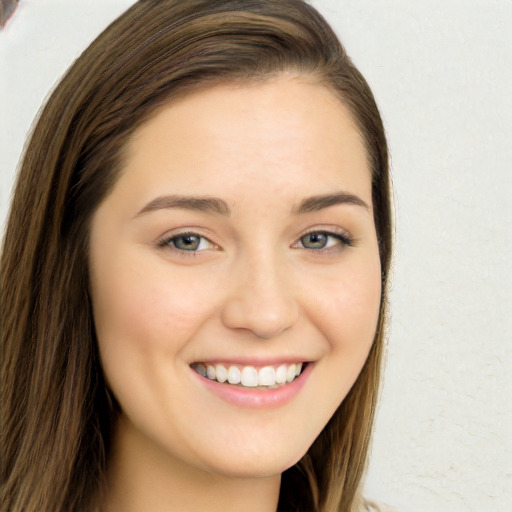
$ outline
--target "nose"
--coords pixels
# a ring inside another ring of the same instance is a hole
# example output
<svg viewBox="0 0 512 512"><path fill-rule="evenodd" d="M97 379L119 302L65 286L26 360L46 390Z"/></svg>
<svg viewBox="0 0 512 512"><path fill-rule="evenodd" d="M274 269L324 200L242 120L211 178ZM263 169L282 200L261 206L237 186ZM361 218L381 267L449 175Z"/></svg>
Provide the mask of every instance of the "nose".
<svg viewBox="0 0 512 512"><path fill-rule="evenodd" d="M235 285L230 290L222 310L222 320L224 325L230 329L245 330L250 332L259 338L268 339L279 335L290 328L297 322L299 315L299 309L297 301L293 293L293 284L285 270L273 262L260 257L255 262L240 262L240 271L233 274L230 281Z"/></svg>

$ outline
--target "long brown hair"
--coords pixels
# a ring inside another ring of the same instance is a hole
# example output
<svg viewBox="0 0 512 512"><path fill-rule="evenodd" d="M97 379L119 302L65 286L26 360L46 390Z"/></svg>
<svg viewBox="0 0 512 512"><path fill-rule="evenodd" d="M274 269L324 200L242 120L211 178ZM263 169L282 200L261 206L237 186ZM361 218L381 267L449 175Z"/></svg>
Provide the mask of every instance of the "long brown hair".
<svg viewBox="0 0 512 512"><path fill-rule="evenodd" d="M2 328L2 509L29 512L90 510L104 480L111 432L118 411L114 399L110 397L100 366L88 291L88 233L91 216L114 185L123 163L123 149L134 130L160 107L178 95L219 82L266 80L286 71L307 75L330 88L351 111L366 146L372 177L374 215L380 250L383 289L379 324L368 359L353 388L303 459L283 474L279 506L280 511L352 512L361 506L360 485L366 462L380 376L386 305L386 287L391 248L391 229L387 147L381 118L368 84L352 63L329 25L316 10L301 0L140 0L107 28L74 63L47 102L33 130L22 161L3 243L1 286Z"/></svg>

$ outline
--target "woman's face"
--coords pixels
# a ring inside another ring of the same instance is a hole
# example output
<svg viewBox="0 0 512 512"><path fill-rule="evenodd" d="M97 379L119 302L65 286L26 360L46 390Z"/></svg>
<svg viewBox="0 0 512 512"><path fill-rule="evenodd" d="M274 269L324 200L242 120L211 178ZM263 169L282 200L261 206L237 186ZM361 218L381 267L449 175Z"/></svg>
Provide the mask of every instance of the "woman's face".
<svg viewBox="0 0 512 512"><path fill-rule="evenodd" d="M92 221L90 256L91 288L95 322L102 364L109 384L123 411L117 433L130 443L151 447L142 453L168 463L227 476L265 476L278 474L295 463L308 449L347 394L364 364L374 337L381 295L379 252L373 219L370 173L363 144L349 112L327 88L296 77L284 76L264 83L236 86L218 86L194 93L162 109L137 131L127 147L127 163L114 189L98 209Z"/></svg>

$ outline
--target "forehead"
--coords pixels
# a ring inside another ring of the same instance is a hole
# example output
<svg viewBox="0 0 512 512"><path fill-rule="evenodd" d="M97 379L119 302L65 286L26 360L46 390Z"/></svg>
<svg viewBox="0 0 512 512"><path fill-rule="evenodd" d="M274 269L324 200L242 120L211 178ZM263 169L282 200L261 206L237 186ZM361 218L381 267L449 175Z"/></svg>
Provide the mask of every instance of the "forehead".
<svg viewBox="0 0 512 512"><path fill-rule="evenodd" d="M243 189L270 191L281 191L291 188L310 188L314 182L318 188L315 192L324 193L323 187L327 189L357 188L359 194L370 192L370 177L365 148L352 115L335 94L328 88L301 77L284 75L264 82L228 84L221 84L195 91L168 104L137 129L128 144L125 156L125 167L121 181L139 182L139 187L149 186L152 180L167 183L179 193L195 192L197 188L209 188L211 192L228 194L237 185Z"/></svg>

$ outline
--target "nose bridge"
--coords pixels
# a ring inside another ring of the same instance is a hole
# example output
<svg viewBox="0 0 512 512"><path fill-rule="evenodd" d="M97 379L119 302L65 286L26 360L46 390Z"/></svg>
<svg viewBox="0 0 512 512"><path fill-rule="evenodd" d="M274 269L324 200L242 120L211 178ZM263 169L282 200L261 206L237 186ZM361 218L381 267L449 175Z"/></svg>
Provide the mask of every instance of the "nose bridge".
<svg viewBox="0 0 512 512"><path fill-rule="evenodd" d="M248 253L237 262L233 277L234 286L224 305L222 318L225 325L230 328L237 329L244 329L250 331L260 338L270 338L278 335L289 328L298 320L298 306L289 273L286 266L286 262L276 254L274 250L261 250L257 249Z"/></svg>

